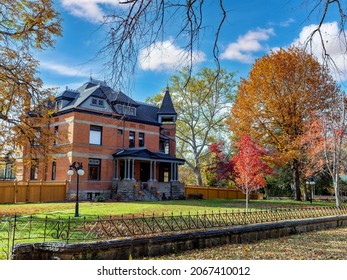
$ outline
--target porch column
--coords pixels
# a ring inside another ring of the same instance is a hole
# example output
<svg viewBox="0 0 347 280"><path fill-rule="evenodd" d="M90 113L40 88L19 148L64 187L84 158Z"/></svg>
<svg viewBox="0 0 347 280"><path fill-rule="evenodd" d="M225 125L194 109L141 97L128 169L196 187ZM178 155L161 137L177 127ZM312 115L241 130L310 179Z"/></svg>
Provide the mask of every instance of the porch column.
<svg viewBox="0 0 347 280"><path fill-rule="evenodd" d="M150 177L149 181L152 181L152 171L153 161L150 161Z"/></svg>
<svg viewBox="0 0 347 280"><path fill-rule="evenodd" d="M174 181L177 181L177 163L174 163Z"/></svg>
<svg viewBox="0 0 347 280"><path fill-rule="evenodd" d="M134 167L135 159L132 159L132 178L130 179L135 180L134 175L134 169L135 165Z"/></svg>
<svg viewBox="0 0 347 280"><path fill-rule="evenodd" d="M124 179L122 180L126 180L127 178L127 159L124 159Z"/></svg>
<svg viewBox="0 0 347 280"><path fill-rule="evenodd" d="M130 164L131 162L130 161L132 160L128 159L127 160L127 180L130 180L130 175L131 177L130 172Z"/></svg>
<svg viewBox="0 0 347 280"><path fill-rule="evenodd" d="M118 178L119 176L118 172L120 171L118 171L119 165L119 160L118 159L114 161L115 163L115 175L114 173L116 180L120 179Z"/></svg>
<svg viewBox="0 0 347 280"><path fill-rule="evenodd" d="M173 181L173 168L174 170L173 166L173 162L171 162L170 176L170 181Z"/></svg>
<svg viewBox="0 0 347 280"><path fill-rule="evenodd" d="M157 167L156 169L157 165L156 163L158 162L154 161L154 181L157 181L156 177L157 179L156 173L156 171Z"/></svg>

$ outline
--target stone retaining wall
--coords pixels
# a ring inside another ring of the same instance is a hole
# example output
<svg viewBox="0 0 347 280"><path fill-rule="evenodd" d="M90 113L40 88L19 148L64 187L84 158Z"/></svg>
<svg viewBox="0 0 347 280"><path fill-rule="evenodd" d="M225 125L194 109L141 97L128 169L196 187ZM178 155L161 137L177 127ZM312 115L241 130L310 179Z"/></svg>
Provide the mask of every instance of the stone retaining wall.
<svg viewBox="0 0 347 280"><path fill-rule="evenodd" d="M347 216L336 216L332 217L316 218L310 219L289 221L230 227L231 228L214 229L184 233L178 233L161 236L142 238L132 238L80 244L44 243L22 244L17 244L14 248L13 255L13 259L18 260L25 260L32 259L39 260L60 259L64 260L77 259L99 259L104 260L123 259L135 258L150 257L188 250L197 249L228 244L247 243L265 239L276 238L310 231L347 226Z"/></svg>

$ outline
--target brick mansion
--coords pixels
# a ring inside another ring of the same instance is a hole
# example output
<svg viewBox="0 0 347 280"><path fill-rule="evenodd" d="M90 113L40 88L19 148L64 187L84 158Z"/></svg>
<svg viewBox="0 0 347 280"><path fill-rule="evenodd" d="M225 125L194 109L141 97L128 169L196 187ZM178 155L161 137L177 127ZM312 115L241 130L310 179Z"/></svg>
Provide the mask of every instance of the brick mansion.
<svg viewBox="0 0 347 280"><path fill-rule="evenodd" d="M76 183L77 175L68 176L67 171L74 162L82 164L84 175L79 177L79 195L82 200L92 200L97 196L101 195L107 199L132 200L142 200L174 198L184 194L184 186L179 181L178 166L184 164L184 160L176 157L176 119L177 115L168 88L159 107L134 100L122 92L114 90L105 83L91 79L75 90L66 89L56 97L55 102L56 111L50 125L57 137L52 145L59 146L59 152L52 155L51 160L43 166L39 158L32 162L31 166L23 166L18 169L17 180L68 180L67 189L67 197L72 196L76 191Z"/></svg>

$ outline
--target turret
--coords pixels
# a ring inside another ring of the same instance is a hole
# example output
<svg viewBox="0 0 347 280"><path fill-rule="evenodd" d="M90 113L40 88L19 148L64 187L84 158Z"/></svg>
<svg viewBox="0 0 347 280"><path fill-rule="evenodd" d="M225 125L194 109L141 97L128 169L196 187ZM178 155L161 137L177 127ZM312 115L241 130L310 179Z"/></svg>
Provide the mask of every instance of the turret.
<svg viewBox="0 0 347 280"><path fill-rule="evenodd" d="M176 145L175 141L176 131L176 120L177 114L174 107L168 88L167 88L160 108L157 114L158 118L158 122L162 124L161 125L160 150L175 157L176 153Z"/></svg>
<svg viewBox="0 0 347 280"><path fill-rule="evenodd" d="M174 107L169 91L169 88L167 88L160 108L157 114L158 118L158 122L163 124L168 123L174 124L176 121L177 114Z"/></svg>

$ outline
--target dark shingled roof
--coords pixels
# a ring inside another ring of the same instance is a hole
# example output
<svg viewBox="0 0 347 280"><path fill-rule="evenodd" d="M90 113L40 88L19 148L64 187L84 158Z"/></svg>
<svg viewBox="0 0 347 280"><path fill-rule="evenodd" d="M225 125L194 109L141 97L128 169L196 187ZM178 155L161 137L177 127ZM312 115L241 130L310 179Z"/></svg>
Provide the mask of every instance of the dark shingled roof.
<svg viewBox="0 0 347 280"><path fill-rule="evenodd" d="M76 98L79 94L79 92L74 90L68 89L67 89L64 91L56 97L56 100L63 99L67 99L72 100Z"/></svg>
<svg viewBox="0 0 347 280"><path fill-rule="evenodd" d="M161 161L159 160L168 161L175 161L181 164L182 164L186 161L185 160L163 153L155 153L150 151L145 148L129 148L127 149L123 149L119 150L113 154L114 159L115 158L130 158L128 157L134 158L151 159Z"/></svg>
<svg viewBox="0 0 347 280"><path fill-rule="evenodd" d="M138 106L137 102L132 99L128 96L123 93L124 92L118 91L120 92L113 92L111 97L110 95L109 98L110 99L112 103L119 103L131 106L135 106L136 107Z"/></svg>
<svg viewBox="0 0 347 280"><path fill-rule="evenodd" d="M167 89L164 96L161 106L158 112L158 114L163 115L177 115L168 89Z"/></svg>
<svg viewBox="0 0 347 280"><path fill-rule="evenodd" d="M67 89L62 93L56 97L56 100L64 99L70 101L67 105L58 111L58 115L66 111L77 109L83 110L80 105L91 96L106 99L111 105L118 104L122 104L134 107L136 108L136 115L124 115L124 118L128 120L159 125L158 119L158 115L175 115L177 114L175 110L168 90L166 91L160 108L151 104L141 102L137 102L122 92L120 91L115 91L104 82L91 79L76 90L71 90Z"/></svg>
<svg viewBox="0 0 347 280"><path fill-rule="evenodd" d="M126 115L127 119L132 120L144 120L147 122L154 123L158 123L157 113L159 108L150 104L144 104L140 103L136 110L136 116Z"/></svg>

